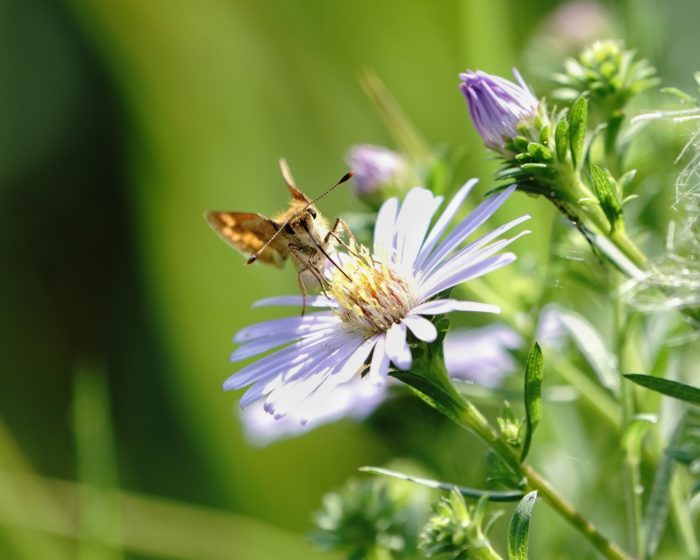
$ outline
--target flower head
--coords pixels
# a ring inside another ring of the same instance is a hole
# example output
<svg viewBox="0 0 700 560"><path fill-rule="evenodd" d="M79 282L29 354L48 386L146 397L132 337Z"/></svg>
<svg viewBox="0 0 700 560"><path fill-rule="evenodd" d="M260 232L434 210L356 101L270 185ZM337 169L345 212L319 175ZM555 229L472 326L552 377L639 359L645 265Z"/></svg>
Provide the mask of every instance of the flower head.
<svg viewBox="0 0 700 560"><path fill-rule="evenodd" d="M525 83L518 71L514 69L513 72L518 84L497 76L491 75L481 71L460 73L461 83L460 87L468 102L470 115L478 133L488 147L498 151L502 150L505 144L505 139L516 137L518 125L526 120L534 118L538 110L539 102Z"/></svg>
<svg viewBox="0 0 700 560"><path fill-rule="evenodd" d="M470 180L455 196L431 227L431 223L443 199L422 188L411 189L401 205L395 197L383 204L376 218L373 253L360 246L338 256L343 273L335 269L329 273L329 296L306 297L306 306L323 310L304 315L272 320L245 328L236 335L235 341L241 345L232 355L232 361L238 361L278 349L243 368L224 383L225 390L251 386L241 400L242 407L263 399L265 410L278 418L301 411L301 421L308 420L303 411L316 409L323 404L334 389L355 379L363 372L363 382L380 385L384 383L392 365L401 370L411 369L412 359L408 336L409 331L418 341L433 342L438 337L437 329L427 317L454 311L499 312L496 306L441 297L450 288L499 268L515 260L515 254L500 252L524 232L512 238L500 239L503 234L529 218L524 216L511 221L469 243L464 243L505 201L514 189L510 188L488 198L447 234L447 229L475 182ZM282 296L259 301L256 306L282 305L302 306L302 296Z"/></svg>
<svg viewBox="0 0 700 560"><path fill-rule="evenodd" d="M353 146L347 156L348 163L353 171L353 175L356 194L361 197L371 195L381 188L394 185L400 179L406 168L406 163L403 157L398 153L380 146L366 144Z"/></svg>

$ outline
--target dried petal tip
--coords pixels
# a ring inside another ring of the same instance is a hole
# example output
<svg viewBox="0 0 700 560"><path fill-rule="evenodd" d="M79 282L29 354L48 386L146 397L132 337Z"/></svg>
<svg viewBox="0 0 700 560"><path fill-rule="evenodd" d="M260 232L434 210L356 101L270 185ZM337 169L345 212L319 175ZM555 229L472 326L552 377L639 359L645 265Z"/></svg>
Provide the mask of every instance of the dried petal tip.
<svg viewBox="0 0 700 560"><path fill-rule="evenodd" d="M516 137L518 125L525 120L532 119L536 115L539 103L515 68L513 72L518 84L497 76L491 75L481 71L460 73L461 84L460 88L467 99L471 118L478 132L487 146L498 151L502 150L505 144L505 139Z"/></svg>

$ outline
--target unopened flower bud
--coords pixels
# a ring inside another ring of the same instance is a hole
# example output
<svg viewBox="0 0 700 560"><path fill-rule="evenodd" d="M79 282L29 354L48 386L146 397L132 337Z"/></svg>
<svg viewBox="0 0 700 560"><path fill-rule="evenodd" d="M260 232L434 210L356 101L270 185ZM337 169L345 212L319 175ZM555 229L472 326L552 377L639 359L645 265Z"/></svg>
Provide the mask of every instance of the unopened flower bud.
<svg viewBox="0 0 700 560"><path fill-rule="evenodd" d="M460 87L468 102L470 115L478 133L482 138L486 146L497 151L502 151L508 139L515 137L518 133L518 127L522 122L534 119L538 110L539 102L522 79L518 71L514 69L513 72L518 84L497 76L491 75L481 71L474 72L470 71L460 74L461 83Z"/></svg>
<svg viewBox="0 0 700 560"><path fill-rule="evenodd" d="M406 163L403 157L398 153L380 146L366 144L353 146L347 156L348 163L353 171L355 191L358 196L363 197L371 195L385 187L394 186L399 182L406 168Z"/></svg>

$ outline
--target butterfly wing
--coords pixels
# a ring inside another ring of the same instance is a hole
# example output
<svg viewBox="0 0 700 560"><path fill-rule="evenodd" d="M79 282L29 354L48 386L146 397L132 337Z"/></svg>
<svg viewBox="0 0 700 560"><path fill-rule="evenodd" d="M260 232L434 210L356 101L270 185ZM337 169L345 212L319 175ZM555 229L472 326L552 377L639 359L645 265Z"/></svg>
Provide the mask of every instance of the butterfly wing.
<svg viewBox="0 0 700 560"><path fill-rule="evenodd" d="M277 233L278 227L274 221L260 214L254 213L210 211L205 216L210 225L224 241L245 255L251 256L261 250ZM257 260L281 268L289 253L288 247L281 238L275 238L260 254Z"/></svg>
<svg viewBox="0 0 700 560"><path fill-rule="evenodd" d="M312 201L300 190L296 186L289 167L285 159L280 159L279 163L281 172L294 201L306 204Z"/></svg>

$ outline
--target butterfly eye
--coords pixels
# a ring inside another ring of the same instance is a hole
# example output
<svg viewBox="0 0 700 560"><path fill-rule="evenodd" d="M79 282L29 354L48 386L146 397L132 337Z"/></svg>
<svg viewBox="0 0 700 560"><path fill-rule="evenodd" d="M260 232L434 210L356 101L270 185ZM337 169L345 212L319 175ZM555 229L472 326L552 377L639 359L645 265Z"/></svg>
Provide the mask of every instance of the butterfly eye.
<svg viewBox="0 0 700 560"><path fill-rule="evenodd" d="M290 223L286 223L284 227L284 229L287 234L294 235L295 233L295 232L291 224Z"/></svg>
<svg viewBox="0 0 700 560"><path fill-rule="evenodd" d="M309 207L308 212L314 220L317 216L317 213L315 209Z"/></svg>

